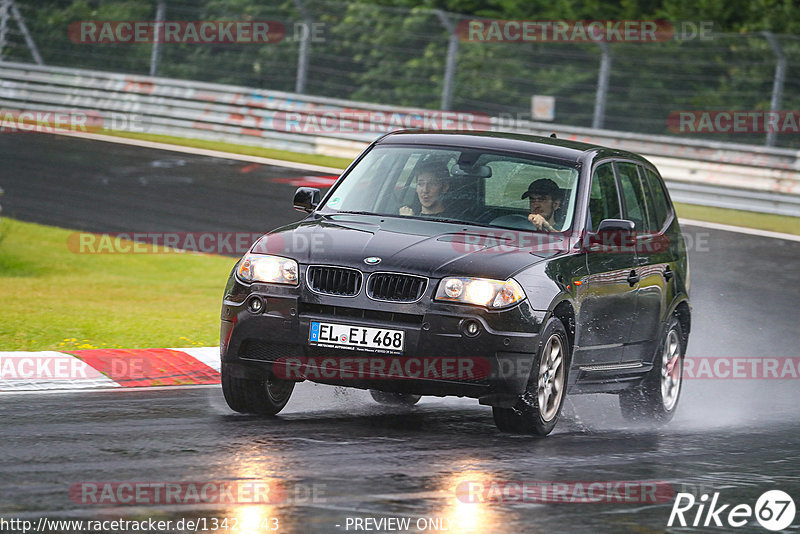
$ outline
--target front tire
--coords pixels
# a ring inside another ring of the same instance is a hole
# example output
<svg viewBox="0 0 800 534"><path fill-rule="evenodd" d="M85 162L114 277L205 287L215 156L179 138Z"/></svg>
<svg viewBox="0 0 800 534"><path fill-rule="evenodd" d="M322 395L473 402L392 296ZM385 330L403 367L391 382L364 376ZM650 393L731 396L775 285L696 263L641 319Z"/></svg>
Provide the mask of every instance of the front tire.
<svg viewBox="0 0 800 534"><path fill-rule="evenodd" d="M228 406L233 410L240 413L263 415L274 415L281 411L287 403L294 388L295 382L276 378L271 374L267 380L235 378L223 371L221 380L223 393Z"/></svg>
<svg viewBox="0 0 800 534"><path fill-rule="evenodd" d="M525 393L520 396L513 408L493 407L493 413L495 424L501 431L520 434L531 434L542 437L548 435L553 429L558 421L566 390L570 357L570 350L565 327L559 319L551 318L544 328L538 353L535 359Z"/></svg>
<svg viewBox="0 0 800 534"><path fill-rule="evenodd" d="M413 406L421 399L420 395L386 392L375 390L369 390L373 399L380 404L398 406Z"/></svg>
<svg viewBox="0 0 800 534"><path fill-rule="evenodd" d="M674 316L670 321L663 340L659 347L659 351L655 358L653 367L641 385L633 389L621 392L619 397L621 412L626 421L643 422L668 423L672 418L677 408L679 396L682 388L683 353L682 330L679 322Z"/></svg>

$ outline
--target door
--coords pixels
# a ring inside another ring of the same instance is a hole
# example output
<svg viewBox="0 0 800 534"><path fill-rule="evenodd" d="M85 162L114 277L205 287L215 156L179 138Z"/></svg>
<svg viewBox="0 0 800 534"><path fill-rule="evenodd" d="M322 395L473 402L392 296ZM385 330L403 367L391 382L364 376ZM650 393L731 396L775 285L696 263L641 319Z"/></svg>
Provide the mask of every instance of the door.
<svg viewBox="0 0 800 534"><path fill-rule="evenodd" d="M650 361L659 332L661 308L664 297L663 271L665 266L659 262L667 251L659 251L662 248L659 235L661 229L657 220L654 200L646 181L645 171L640 165L629 162L616 162L615 169L622 198L624 217L635 222L635 236L633 241L635 250L635 276L638 280L636 295L636 310L631 321L630 335L623 354L623 362Z"/></svg>
<svg viewBox="0 0 800 534"><path fill-rule="evenodd" d="M575 363L583 366L616 364L622 361L623 346L628 340L632 321L636 307L636 291L638 284L629 282L629 276L635 268L635 254L633 248L612 245L594 246L584 250L588 275L583 279L579 291L579 305L576 329L576 347L574 357ZM622 214L620 198L615 179L612 162L599 164L593 173L590 193L587 229L594 233L602 220L611 218L620 219Z"/></svg>
<svg viewBox="0 0 800 534"><path fill-rule="evenodd" d="M659 178L654 171L639 166L639 180L647 216L647 226L636 237L637 268L640 278L637 300L636 320L631 330L631 344L625 355L625 359L650 361L657 347L670 296L670 282L673 278L670 243L666 232L671 213L664 189Z"/></svg>

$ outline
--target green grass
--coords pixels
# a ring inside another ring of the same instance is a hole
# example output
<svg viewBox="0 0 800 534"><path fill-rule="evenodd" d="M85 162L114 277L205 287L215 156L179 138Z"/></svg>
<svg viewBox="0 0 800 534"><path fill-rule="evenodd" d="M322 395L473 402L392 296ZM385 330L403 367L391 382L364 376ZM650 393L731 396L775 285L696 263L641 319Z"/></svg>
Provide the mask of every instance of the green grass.
<svg viewBox="0 0 800 534"><path fill-rule="evenodd" d="M299 153L290 151L220 142L162 135L104 130L103 134L148 141L158 142L190 147L221 151L239 154L258 156L292 162L304 163L343 169L352 161L351 159L324 155Z"/></svg>
<svg viewBox="0 0 800 534"><path fill-rule="evenodd" d="M0 318L0 351L23 350L72 350L76 349L214 346L218 344L219 316L224 285L235 259L218 256L185 253L139 254L81 254L70 251L66 243L73 231L3 218L0 224Z"/></svg>
<svg viewBox="0 0 800 534"><path fill-rule="evenodd" d="M800 217L795 217L721 208L676 203L675 207L679 218L693 219L742 227L766 230L800 235Z"/></svg>

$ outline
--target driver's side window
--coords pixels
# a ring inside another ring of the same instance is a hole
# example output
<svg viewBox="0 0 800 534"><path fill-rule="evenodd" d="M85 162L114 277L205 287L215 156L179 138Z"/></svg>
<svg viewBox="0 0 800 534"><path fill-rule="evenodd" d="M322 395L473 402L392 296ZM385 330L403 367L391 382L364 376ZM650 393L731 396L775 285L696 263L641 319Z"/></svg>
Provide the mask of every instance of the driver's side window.
<svg viewBox="0 0 800 534"><path fill-rule="evenodd" d="M596 232L602 220L612 218L621 218L621 213L619 199L617 192L617 188L611 163L604 163L597 167L594 172L592 178L589 202L589 227L592 232Z"/></svg>

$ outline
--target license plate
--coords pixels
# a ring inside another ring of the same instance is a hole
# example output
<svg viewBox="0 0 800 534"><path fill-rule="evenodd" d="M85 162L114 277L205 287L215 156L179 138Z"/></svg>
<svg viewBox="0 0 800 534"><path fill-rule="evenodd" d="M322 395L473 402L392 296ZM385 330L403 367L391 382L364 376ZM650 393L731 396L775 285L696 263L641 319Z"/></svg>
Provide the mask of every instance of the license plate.
<svg viewBox="0 0 800 534"><path fill-rule="evenodd" d="M337 324L313 321L310 326L309 344L324 347L347 348L345 349L396 354L401 354L404 346L404 331L396 330Z"/></svg>

